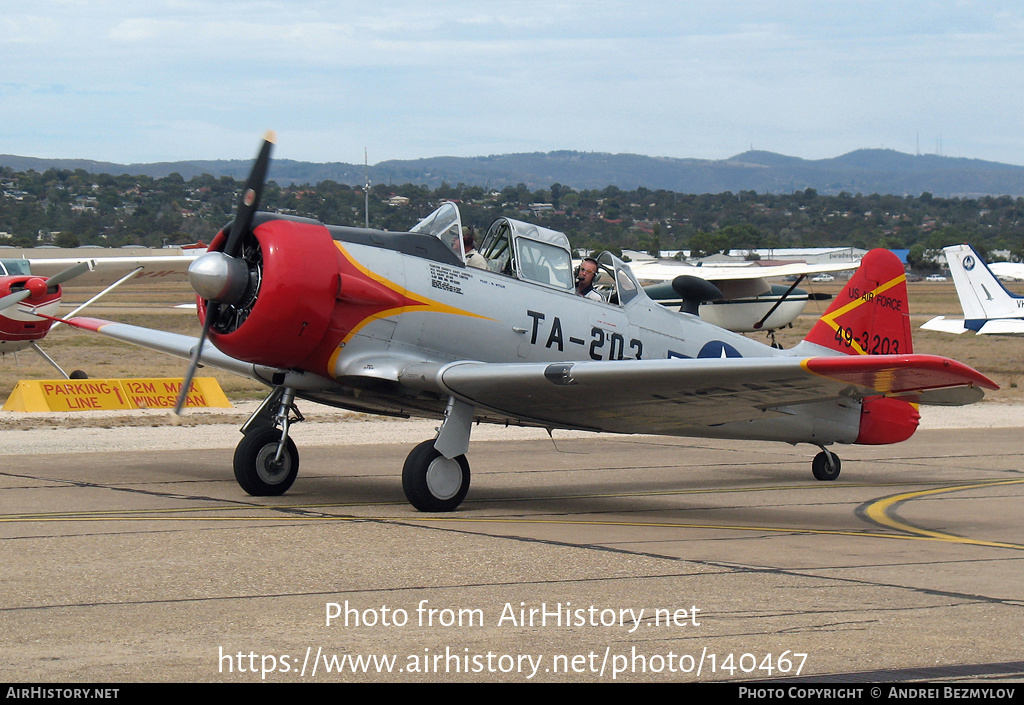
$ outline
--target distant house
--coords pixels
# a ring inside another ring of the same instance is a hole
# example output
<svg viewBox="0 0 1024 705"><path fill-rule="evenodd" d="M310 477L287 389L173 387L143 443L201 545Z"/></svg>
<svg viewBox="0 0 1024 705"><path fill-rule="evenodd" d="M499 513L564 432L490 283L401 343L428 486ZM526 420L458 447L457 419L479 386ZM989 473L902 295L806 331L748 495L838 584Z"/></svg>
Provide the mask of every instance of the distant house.
<svg viewBox="0 0 1024 705"><path fill-rule="evenodd" d="M409 199L406 197L396 195L391 197L388 201L388 205L393 207L404 206L409 205Z"/></svg>

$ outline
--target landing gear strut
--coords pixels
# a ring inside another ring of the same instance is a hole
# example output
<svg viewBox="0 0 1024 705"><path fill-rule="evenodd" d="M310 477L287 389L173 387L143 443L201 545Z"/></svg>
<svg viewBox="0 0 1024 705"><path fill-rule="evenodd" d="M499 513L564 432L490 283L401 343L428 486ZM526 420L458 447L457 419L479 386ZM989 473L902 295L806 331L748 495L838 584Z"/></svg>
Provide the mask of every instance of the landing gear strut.
<svg viewBox="0 0 1024 705"><path fill-rule="evenodd" d="M264 401L242 428L244 436L236 448L233 461L234 473L237 481L243 490L252 496L275 496L283 494L290 488L297 476L299 467L299 456L295 444L288 436L290 424L304 420L294 404L295 394L291 388L277 387Z"/></svg>
<svg viewBox="0 0 1024 705"><path fill-rule="evenodd" d="M823 450L814 457L812 464L812 471L815 478L820 481L833 481L839 477L841 469L841 462L839 457L822 446L818 446Z"/></svg>

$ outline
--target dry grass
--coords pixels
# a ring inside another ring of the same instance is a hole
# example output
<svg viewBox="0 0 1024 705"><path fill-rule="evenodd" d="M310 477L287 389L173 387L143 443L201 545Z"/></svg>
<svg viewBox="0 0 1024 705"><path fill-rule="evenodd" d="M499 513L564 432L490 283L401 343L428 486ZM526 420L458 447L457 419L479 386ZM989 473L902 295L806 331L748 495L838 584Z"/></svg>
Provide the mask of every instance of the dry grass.
<svg viewBox="0 0 1024 705"><path fill-rule="evenodd" d="M915 282L909 285L916 352L947 356L968 364L994 379L1003 388L990 397L1005 402L1024 400L1024 338L982 337L967 333L955 336L919 330L919 326L934 315L961 316L959 304L952 283ZM151 377L182 377L186 363L182 360L94 335L60 326L43 340L41 346L68 372L80 368L93 378ZM196 336L200 328L193 310L172 308L175 304L189 303L194 299L186 284L127 289L126 288L87 310L86 315ZM0 394L5 400L19 379L53 379L57 372L30 350L5 356L0 362ZM236 400L262 397L266 388L249 380L207 368L201 372L217 378L229 398ZM777 334L778 341L787 348L800 341L824 310L824 305L814 311L814 302L792 327ZM82 303L92 292L69 288L64 296L67 304ZM815 285L816 290L837 294L842 284Z"/></svg>

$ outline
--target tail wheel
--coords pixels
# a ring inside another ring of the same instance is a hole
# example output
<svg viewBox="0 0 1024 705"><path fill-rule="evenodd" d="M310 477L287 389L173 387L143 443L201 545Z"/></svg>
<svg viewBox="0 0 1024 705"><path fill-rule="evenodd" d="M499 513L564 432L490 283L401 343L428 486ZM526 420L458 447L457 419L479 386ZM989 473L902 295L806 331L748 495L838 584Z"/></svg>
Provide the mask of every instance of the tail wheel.
<svg viewBox="0 0 1024 705"><path fill-rule="evenodd" d="M434 440L428 440L416 446L407 458L403 470L403 488L408 500L416 509L426 512L443 512L452 511L459 506L467 494L470 482L470 470L468 461L463 454L452 459L446 458L434 448Z"/></svg>
<svg viewBox="0 0 1024 705"><path fill-rule="evenodd" d="M264 427L246 434L236 448L233 463L235 478L244 491L253 496L275 496L283 494L290 488L297 476L299 467L299 455L294 442L288 437L279 461L275 461L282 434L280 430L274 427Z"/></svg>
<svg viewBox="0 0 1024 705"><path fill-rule="evenodd" d="M815 478L820 481L833 481L839 477L841 469L841 462L839 457L833 453L829 453L825 451L821 451L815 457L812 462L812 471Z"/></svg>

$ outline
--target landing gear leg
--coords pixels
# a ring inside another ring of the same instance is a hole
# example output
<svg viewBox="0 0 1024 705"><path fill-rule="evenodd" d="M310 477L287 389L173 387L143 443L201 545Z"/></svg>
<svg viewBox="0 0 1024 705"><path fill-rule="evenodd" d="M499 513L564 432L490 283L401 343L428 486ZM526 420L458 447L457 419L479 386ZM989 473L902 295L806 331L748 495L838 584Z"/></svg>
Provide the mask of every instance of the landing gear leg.
<svg viewBox="0 0 1024 705"><path fill-rule="evenodd" d="M833 481L839 477L841 469L841 462L839 457L829 451L824 446L820 446L821 452L816 455L812 463L812 471L815 478L820 481Z"/></svg>
<svg viewBox="0 0 1024 705"><path fill-rule="evenodd" d="M473 406L450 397L443 424L436 439L425 441L416 446L407 458L403 470L403 489L409 502L418 510L426 512L443 512L452 511L460 505L469 489L470 479L470 467L464 453L468 448L473 412Z"/></svg>
<svg viewBox="0 0 1024 705"><path fill-rule="evenodd" d="M36 343L34 341L29 344L33 350L60 373L64 379L87 379L88 377L86 373L80 370L75 370L69 375Z"/></svg>
<svg viewBox="0 0 1024 705"><path fill-rule="evenodd" d="M290 488L298 474L299 456L295 444L288 436L291 424L304 419L294 404L295 394L293 389L278 386L264 401L242 428L243 438L236 448L233 464L236 479L244 491L253 496L274 496L282 494Z"/></svg>

